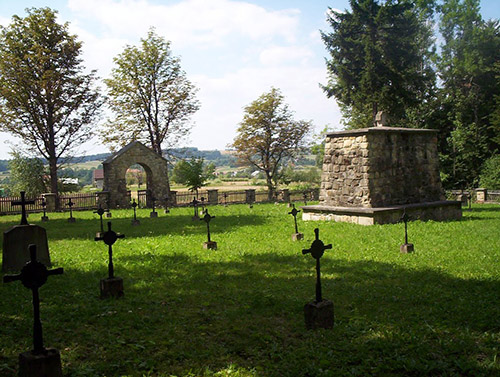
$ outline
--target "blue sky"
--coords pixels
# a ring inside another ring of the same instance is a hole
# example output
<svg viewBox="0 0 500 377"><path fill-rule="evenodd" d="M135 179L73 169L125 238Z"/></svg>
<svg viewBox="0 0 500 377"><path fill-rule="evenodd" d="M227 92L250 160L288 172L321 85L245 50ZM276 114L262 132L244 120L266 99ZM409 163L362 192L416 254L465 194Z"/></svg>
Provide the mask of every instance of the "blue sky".
<svg viewBox="0 0 500 377"><path fill-rule="evenodd" d="M0 0L0 25L7 25L13 15L25 16L24 8L48 6L59 11L60 22L69 22L71 32L84 42L83 51L84 64L89 69L97 69L100 77L107 78L113 65L112 59L127 45L137 44L152 25L158 33L170 41L173 54L181 57L181 64L188 77L199 89L198 97L202 106L193 118L194 124L191 135L181 146L193 146L203 149L224 149L233 139L243 115L243 108L272 87L280 88L297 119L312 120L318 133L326 124L332 129L341 129L340 113L334 99L327 99L318 84L326 82L326 72L324 60L327 56L318 30L328 31L325 14L328 7L343 10L349 8L348 0L247 0L62 0L50 1ZM481 0L483 18L500 18L500 0ZM0 132L0 159L6 159L14 139ZM97 137L78 152L88 154L107 152Z"/></svg>

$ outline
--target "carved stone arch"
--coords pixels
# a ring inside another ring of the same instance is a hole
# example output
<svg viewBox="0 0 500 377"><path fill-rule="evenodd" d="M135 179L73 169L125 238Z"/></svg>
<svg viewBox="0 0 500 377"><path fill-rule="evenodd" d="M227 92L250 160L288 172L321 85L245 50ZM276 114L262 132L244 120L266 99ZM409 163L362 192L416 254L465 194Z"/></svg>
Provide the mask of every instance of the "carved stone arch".
<svg viewBox="0 0 500 377"><path fill-rule="evenodd" d="M168 179L168 161L151 150L138 141L133 141L111 156L103 162L104 183L103 190L109 192L109 204L110 208L126 208L130 206L130 199L127 194L125 174L127 170L131 165L138 164L142 166L146 172L147 176L146 184L149 191L158 201L163 201L170 191Z"/></svg>

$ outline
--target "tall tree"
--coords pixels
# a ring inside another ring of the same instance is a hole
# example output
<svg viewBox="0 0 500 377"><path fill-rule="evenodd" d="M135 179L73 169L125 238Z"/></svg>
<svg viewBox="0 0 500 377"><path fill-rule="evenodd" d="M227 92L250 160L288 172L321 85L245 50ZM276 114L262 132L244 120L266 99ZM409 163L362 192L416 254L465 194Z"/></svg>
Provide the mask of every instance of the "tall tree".
<svg viewBox="0 0 500 377"><path fill-rule="evenodd" d="M134 140L142 141L158 154L162 156L162 144L172 145L187 134L191 127L189 122L190 118L199 108L199 103L196 97L197 90L187 78L185 73L181 68L180 59L172 55L169 42L158 36L152 28L145 39L141 39L140 46L126 46L123 52L114 59L115 66L109 79L105 80L109 94L109 106L116 116L107 123L104 135L104 141L113 147L125 145Z"/></svg>
<svg viewBox="0 0 500 377"><path fill-rule="evenodd" d="M293 158L304 146L306 136L312 128L311 122L301 120L297 121L293 119L293 114L284 101L284 97L278 89L272 88L269 92L263 94L244 109L244 117L238 128L236 137L231 145L235 149L239 160L264 172L268 188L269 199L273 198L280 172L283 164L287 158Z"/></svg>
<svg viewBox="0 0 500 377"><path fill-rule="evenodd" d="M1 27L0 42L0 129L21 138L27 148L44 157L49 162L50 188L53 193L58 193L57 173L59 161L92 136L92 126L98 115L102 100L94 85L96 81L95 71L84 75L84 67L80 58L82 43L77 41L77 37L69 33L67 23L62 25L57 23L57 12L47 8L27 9L27 16L23 18L14 15L11 23L5 27Z"/></svg>
<svg viewBox="0 0 500 377"><path fill-rule="evenodd" d="M177 162L172 171L172 177L175 182L187 185L191 191L195 191L198 197L198 190L205 185L206 181L214 176L215 164L212 163L205 165L203 158L195 158L193 157L189 160L181 160Z"/></svg>
<svg viewBox="0 0 500 377"><path fill-rule="evenodd" d="M322 37L331 58L326 62L329 78L328 84L323 87L328 97L335 97L339 103L347 124L352 127L365 127L373 125L376 113L381 110L387 112L393 124L401 124L410 116L409 112L419 104L434 82L435 76L429 57L432 53L432 36L429 25L424 22L424 15L432 11L432 1L422 3L426 10L417 9L411 1L398 1L388 0L382 4L375 0L350 0L351 11L339 12L329 9L328 21L333 31L329 33L322 32Z"/></svg>
<svg viewBox="0 0 500 377"><path fill-rule="evenodd" d="M18 195L20 191L26 192L27 197L37 197L47 190L45 179L46 173L44 165L41 159L37 158L31 158L24 156L18 151L13 151L9 154L13 157L9 160L10 176L10 190L14 195Z"/></svg>

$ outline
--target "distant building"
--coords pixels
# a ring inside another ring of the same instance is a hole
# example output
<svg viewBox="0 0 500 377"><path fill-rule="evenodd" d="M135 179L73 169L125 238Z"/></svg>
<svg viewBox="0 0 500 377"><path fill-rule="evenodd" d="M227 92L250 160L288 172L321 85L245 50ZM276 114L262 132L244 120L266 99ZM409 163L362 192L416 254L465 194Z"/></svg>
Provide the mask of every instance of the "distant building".
<svg viewBox="0 0 500 377"><path fill-rule="evenodd" d="M101 190L103 189L104 178L104 174L103 169L95 169L93 172L93 178L92 183L93 181L93 186Z"/></svg>

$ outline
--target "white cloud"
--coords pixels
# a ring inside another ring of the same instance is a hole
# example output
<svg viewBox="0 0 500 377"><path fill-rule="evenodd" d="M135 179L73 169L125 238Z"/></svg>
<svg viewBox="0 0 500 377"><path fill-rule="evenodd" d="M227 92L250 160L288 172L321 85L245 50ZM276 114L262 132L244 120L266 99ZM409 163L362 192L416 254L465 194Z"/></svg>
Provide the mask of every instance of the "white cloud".
<svg viewBox="0 0 500 377"><path fill-rule="evenodd" d="M310 49L305 46L300 46L294 45L292 46L274 46L266 48L260 53L260 60L262 64L269 65L278 65L301 64L301 65L306 64L309 59L315 55Z"/></svg>

